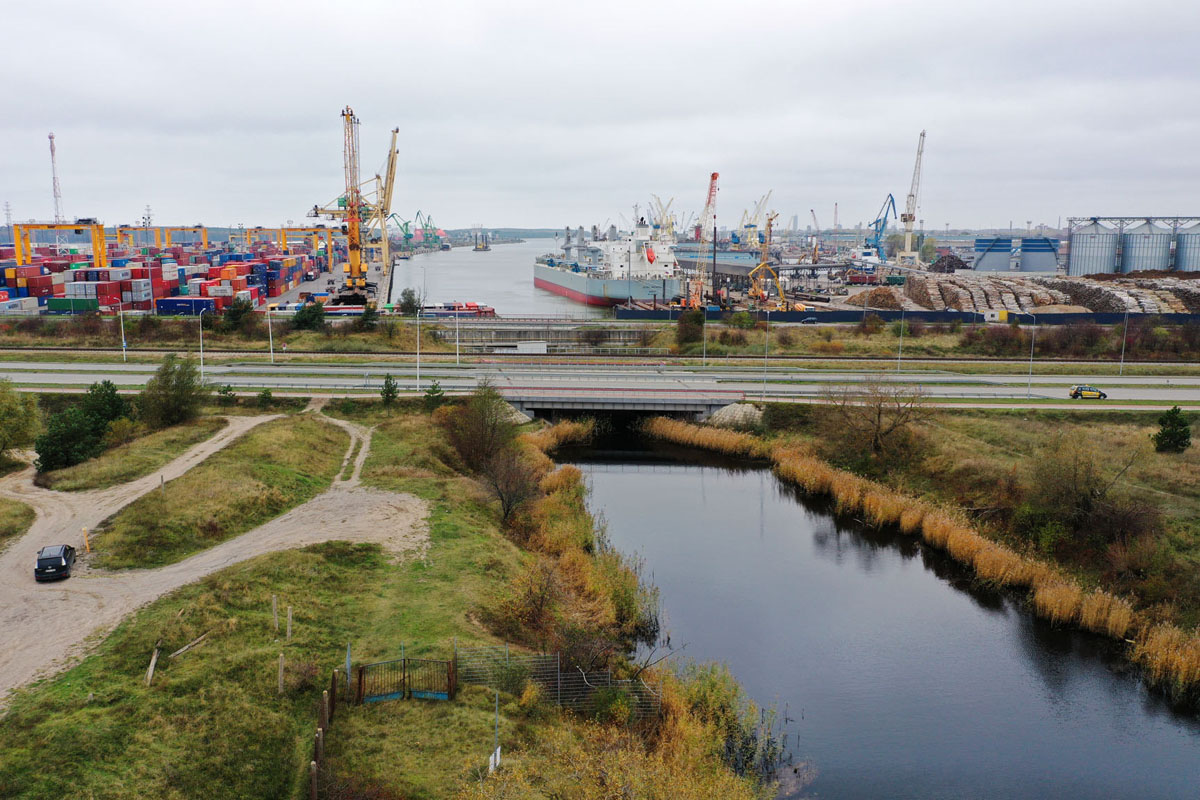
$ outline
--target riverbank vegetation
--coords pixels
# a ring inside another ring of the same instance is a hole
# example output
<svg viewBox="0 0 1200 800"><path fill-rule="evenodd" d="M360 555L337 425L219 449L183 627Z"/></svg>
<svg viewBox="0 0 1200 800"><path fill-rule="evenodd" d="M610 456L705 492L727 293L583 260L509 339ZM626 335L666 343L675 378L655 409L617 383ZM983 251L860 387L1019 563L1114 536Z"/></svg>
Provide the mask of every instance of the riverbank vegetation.
<svg viewBox="0 0 1200 800"><path fill-rule="evenodd" d="M794 406L783 409L767 407L761 434L707 428L660 418L647 423L646 432L658 438L736 455L769 458L780 477L815 495L831 497L838 511L921 538L974 570L981 581L1027 593L1032 610L1054 623L1077 626L1128 643L1128 656L1142 667L1148 680L1180 702L1200 703L1200 581L1196 567L1200 562L1200 456L1193 450L1173 454L1155 453L1150 444L1154 415L1094 415L1057 412L940 412L921 422L908 421L904 448L876 450L822 406Z"/></svg>
<svg viewBox="0 0 1200 800"><path fill-rule="evenodd" d="M36 516L35 511L27 505L18 501L7 498L0 498L0 551L2 551L8 543L26 532L32 524Z"/></svg>

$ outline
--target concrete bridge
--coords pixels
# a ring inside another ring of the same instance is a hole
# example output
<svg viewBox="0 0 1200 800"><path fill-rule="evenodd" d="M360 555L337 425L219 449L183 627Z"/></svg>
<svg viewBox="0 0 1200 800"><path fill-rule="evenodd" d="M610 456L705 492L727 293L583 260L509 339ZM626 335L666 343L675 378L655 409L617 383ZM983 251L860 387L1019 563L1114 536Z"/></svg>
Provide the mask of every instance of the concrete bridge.
<svg viewBox="0 0 1200 800"><path fill-rule="evenodd" d="M507 401L521 412L529 416L558 411L585 412L624 412L686 416L701 422L723 407L745 400L745 393L739 390L685 389L658 389L619 387L610 388L590 387L527 387L501 386L497 389Z"/></svg>

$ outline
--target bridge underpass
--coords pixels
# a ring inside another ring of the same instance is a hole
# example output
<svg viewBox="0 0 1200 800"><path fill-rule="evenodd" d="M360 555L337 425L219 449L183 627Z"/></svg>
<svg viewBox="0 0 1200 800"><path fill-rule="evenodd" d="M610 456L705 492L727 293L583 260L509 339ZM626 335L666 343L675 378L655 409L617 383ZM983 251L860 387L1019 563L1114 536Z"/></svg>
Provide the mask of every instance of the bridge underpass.
<svg viewBox="0 0 1200 800"><path fill-rule="evenodd" d="M558 412L574 413L585 412L612 413L657 414L686 417L702 422L721 408L745 400L745 393L737 390L665 390L617 388L601 389L594 388L561 390L497 387L501 395L518 410L529 416L554 416Z"/></svg>

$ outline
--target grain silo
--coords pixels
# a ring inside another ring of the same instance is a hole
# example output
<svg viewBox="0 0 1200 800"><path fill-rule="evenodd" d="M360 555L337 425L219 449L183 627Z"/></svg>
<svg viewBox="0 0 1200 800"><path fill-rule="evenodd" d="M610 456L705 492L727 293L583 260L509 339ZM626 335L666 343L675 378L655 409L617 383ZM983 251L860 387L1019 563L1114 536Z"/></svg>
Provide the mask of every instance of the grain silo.
<svg viewBox="0 0 1200 800"><path fill-rule="evenodd" d="M1176 241L1175 268L1182 271L1200 271L1200 223L1199 223L1179 231Z"/></svg>
<svg viewBox="0 0 1200 800"><path fill-rule="evenodd" d="M974 244L975 259L973 266L975 270L992 271L1011 271L1012 239L1009 237L994 237L992 238L976 238Z"/></svg>
<svg viewBox="0 0 1200 800"><path fill-rule="evenodd" d="M1116 271L1116 256L1118 237L1117 232L1096 221L1073 230L1070 236L1068 266L1068 275L1075 276L1102 273L1112 273Z"/></svg>
<svg viewBox="0 0 1200 800"><path fill-rule="evenodd" d="M1021 244L1020 267L1021 272L1055 272L1058 267L1058 256L1059 240L1046 237L1024 237Z"/></svg>
<svg viewBox="0 0 1200 800"><path fill-rule="evenodd" d="M1170 254L1172 235L1170 229L1147 220L1140 225L1125 230L1122 236L1122 248L1121 271L1125 273L1148 270L1168 270L1170 263Z"/></svg>

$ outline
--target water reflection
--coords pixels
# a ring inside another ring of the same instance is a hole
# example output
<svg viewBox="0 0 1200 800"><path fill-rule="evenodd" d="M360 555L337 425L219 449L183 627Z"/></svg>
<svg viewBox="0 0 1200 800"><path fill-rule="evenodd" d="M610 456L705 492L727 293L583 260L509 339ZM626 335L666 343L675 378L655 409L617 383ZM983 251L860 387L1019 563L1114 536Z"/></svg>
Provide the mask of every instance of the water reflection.
<svg viewBox="0 0 1200 800"><path fill-rule="evenodd" d="M575 451L559 459L576 461L590 477L592 507L604 511L615 546L642 554L655 577L676 645L687 643L689 658L724 660L758 701L805 711L789 725L789 742L795 758L812 762L820 774L810 788L783 796L928 798L1125 797L1195 797L1200 780L1200 725L1145 691L1120 658L1120 646L1096 636L1056 629L1026 613L1018 597L978 585L964 568L912 537L869 529L781 483L764 468L675 447L630 451L611 444L601 452Z"/></svg>

